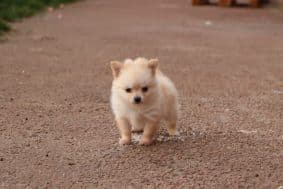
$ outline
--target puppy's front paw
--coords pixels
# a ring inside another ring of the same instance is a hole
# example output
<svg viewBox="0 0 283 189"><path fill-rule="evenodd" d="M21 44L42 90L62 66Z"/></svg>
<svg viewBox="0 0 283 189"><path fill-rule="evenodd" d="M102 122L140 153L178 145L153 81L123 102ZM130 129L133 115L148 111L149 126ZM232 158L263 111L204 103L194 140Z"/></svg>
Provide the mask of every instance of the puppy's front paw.
<svg viewBox="0 0 283 189"><path fill-rule="evenodd" d="M127 145L131 143L131 139L129 138L122 138L119 140L119 144L122 145Z"/></svg>
<svg viewBox="0 0 283 189"><path fill-rule="evenodd" d="M153 139L146 138L142 138L139 142L139 145L151 145L153 141Z"/></svg>

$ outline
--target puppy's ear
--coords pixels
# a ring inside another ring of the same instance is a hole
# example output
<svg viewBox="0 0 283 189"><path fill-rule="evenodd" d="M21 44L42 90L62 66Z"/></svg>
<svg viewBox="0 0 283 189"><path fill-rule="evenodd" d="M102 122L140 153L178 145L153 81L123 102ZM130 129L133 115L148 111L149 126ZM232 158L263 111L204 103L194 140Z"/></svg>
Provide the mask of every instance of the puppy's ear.
<svg viewBox="0 0 283 189"><path fill-rule="evenodd" d="M157 59L150 59L148 63L148 66L152 71L154 75L158 66L159 60Z"/></svg>
<svg viewBox="0 0 283 189"><path fill-rule="evenodd" d="M111 61L110 64L112 72L114 78L117 78L118 77L121 70L123 66L123 63L122 63L118 61Z"/></svg>

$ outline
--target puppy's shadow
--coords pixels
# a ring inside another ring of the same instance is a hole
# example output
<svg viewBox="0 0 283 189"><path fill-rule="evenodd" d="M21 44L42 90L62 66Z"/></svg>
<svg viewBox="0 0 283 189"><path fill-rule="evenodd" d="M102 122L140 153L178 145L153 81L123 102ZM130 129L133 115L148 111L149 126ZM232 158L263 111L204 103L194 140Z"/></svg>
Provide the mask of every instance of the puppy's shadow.
<svg viewBox="0 0 283 189"><path fill-rule="evenodd" d="M185 140L188 136L188 134L184 132L176 132L178 133L174 136L170 136L166 131L163 130L155 136L154 141L151 145L150 145L146 147L152 146L161 145L161 144L170 142L171 143L175 143L184 142ZM143 134L143 131L138 131L140 132L132 132L132 145L138 145L138 143L141 139Z"/></svg>

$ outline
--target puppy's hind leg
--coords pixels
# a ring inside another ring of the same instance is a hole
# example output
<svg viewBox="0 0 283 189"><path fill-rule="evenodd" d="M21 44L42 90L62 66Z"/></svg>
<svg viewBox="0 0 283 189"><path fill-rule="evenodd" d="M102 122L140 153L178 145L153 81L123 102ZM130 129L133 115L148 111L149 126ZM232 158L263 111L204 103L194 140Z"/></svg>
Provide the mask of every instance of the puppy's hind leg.
<svg viewBox="0 0 283 189"><path fill-rule="evenodd" d="M176 130L177 120L177 108L175 109L173 109L171 113L171 116L168 117L170 118L166 121L168 122L167 127L167 131L169 135L173 136L177 134L177 128Z"/></svg>
<svg viewBox="0 0 283 189"><path fill-rule="evenodd" d="M142 132L144 130L145 124L144 120L141 118L137 117L133 117L131 120L132 129L130 130L133 132Z"/></svg>
<svg viewBox="0 0 283 189"><path fill-rule="evenodd" d="M169 123L168 123L167 127L167 131L169 135L173 136L177 134L176 123L177 122L171 122Z"/></svg>
<svg viewBox="0 0 283 189"><path fill-rule="evenodd" d="M147 123L144 129L143 135L141 141L140 139L139 145L150 145L153 141L153 139L155 135L159 128L159 121L157 122L151 122Z"/></svg>

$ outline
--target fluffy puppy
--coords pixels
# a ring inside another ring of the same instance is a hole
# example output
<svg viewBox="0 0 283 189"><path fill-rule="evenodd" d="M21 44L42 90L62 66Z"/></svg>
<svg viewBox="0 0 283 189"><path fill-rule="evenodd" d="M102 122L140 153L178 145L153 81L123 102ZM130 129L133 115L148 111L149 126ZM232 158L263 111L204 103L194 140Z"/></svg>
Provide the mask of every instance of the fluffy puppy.
<svg viewBox="0 0 283 189"><path fill-rule="evenodd" d="M121 135L119 142L122 145L131 143L131 132L138 131L143 131L143 135L139 143L141 145L148 145L152 143L155 135L159 128L159 124L162 119L168 122L167 127L168 132L171 136L176 134L177 111L178 113L177 91L172 81L162 73L158 67L159 59L152 59L138 58L134 60L127 59L122 63L118 61L111 61L111 67L114 79L113 78L111 93L111 106L115 117L116 123Z"/></svg>

